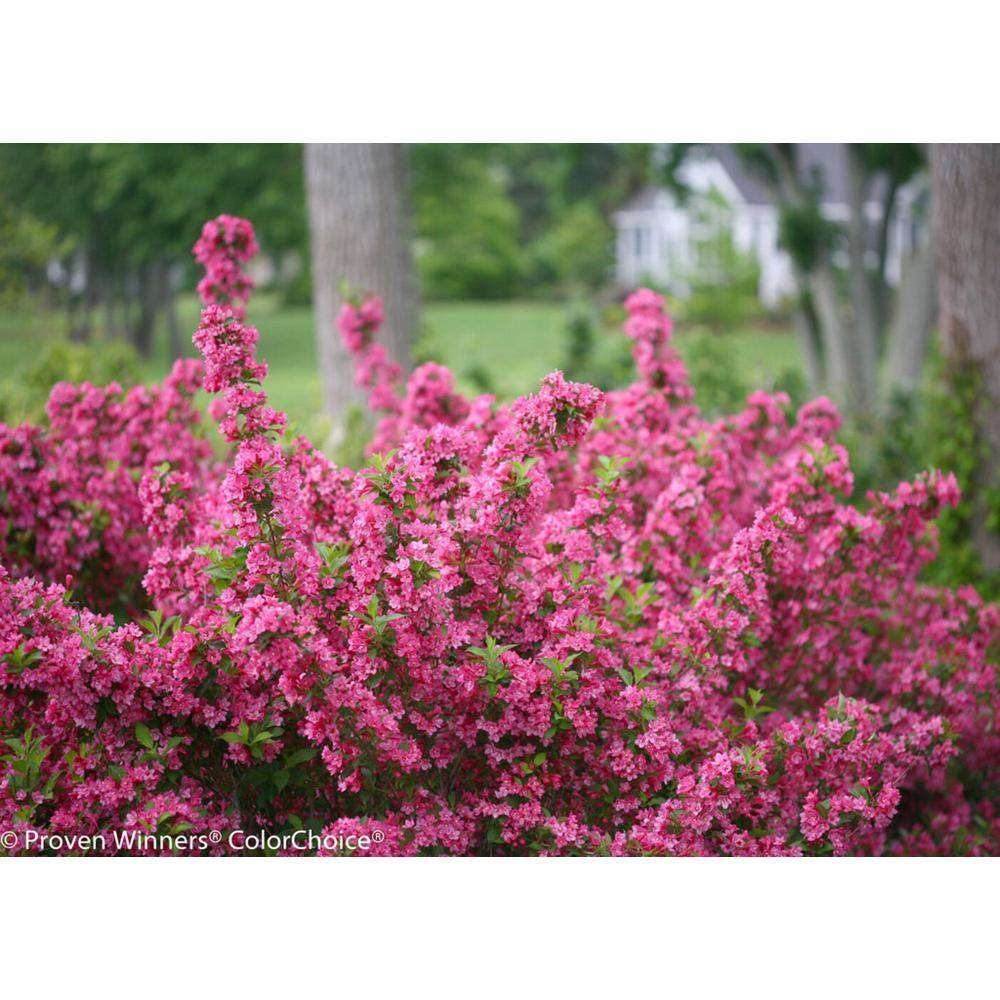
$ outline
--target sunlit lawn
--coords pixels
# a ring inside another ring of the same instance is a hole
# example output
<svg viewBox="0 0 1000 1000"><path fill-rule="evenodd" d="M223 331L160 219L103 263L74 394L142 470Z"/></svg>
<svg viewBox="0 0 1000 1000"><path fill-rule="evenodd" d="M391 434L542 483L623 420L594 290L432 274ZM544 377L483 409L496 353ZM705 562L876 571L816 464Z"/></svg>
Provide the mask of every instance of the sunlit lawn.
<svg viewBox="0 0 1000 1000"><path fill-rule="evenodd" d="M506 399L532 390L542 376L566 363L568 307L555 302L433 302L425 305L415 354L419 360L432 359L453 368L461 388L469 392L482 392L483 372L498 395ZM260 352L270 367L267 389L275 406L286 411L299 426L308 428L320 410L321 390L316 362L313 318L309 308L281 306L274 296L260 295L251 306L251 318L261 332ZM733 357L742 380L751 385L768 386L783 370L802 367L799 347L793 333L779 330L753 331L724 335L725 350ZM16 377L17 370L35 359L45 340L62 334L66 321L59 315L14 316L7 313L0 320L0 377ZM598 329L595 351L599 358L622 352L622 336L612 325ZM185 297L179 304L180 323L190 353L195 353L186 334L197 326L198 305L193 297ZM148 368L150 379L159 379L168 369L167 343L164 335L158 337ZM683 356L691 347L692 337L682 327L675 340Z"/></svg>

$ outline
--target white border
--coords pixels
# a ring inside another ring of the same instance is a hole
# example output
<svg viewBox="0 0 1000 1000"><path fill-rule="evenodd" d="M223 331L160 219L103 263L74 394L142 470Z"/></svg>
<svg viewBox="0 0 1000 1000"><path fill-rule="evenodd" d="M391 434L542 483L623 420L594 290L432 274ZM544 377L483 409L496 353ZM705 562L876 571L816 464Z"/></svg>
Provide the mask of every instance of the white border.
<svg viewBox="0 0 1000 1000"><path fill-rule="evenodd" d="M179 0L170 4L53 2L5 8L0 46L0 138L9 141L977 141L996 139L994 33L982 2L805 5L799 2L589 5L539 2L321 5L314 0L206 4ZM95 983L109 995L200 997L247 987L252 996L277 995L409 996L418 990L436 997L608 997L654 992L680 996L972 996L994 991L997 861L475 861L432 862L233 860L200 861L0 860L6 995L47 997Z"/></svg>
<svg viewBox="0 0 1000 1000"><path fill-rule="evenodd" d="M248 988L250 995L376 997L422 996L467 998L668 996L756 998L983 996L995 994L995 912L1000 862L991 860L521 860L247 859L195 860L22 860L0 861L4 906L5 995L57 996L86 982L105 985L110 996L125 995L115 984L131 984L129 995L201 998Z"/></svg>
<svg viewBox="0 0 1000 1000"><path fill-rule="evenodd" d="M471 4L464 0L323 5L315 0L212 2L186 0L150 5L101 0L86 4L52 0L46 3L6 5L0 39L1 137L9 141L757 141L981 141L995 138L995 31L983 0L953 0L945 6L919 2L843 0L836 5L805 5L799 0L704 0L686 4L621 0L613 4L583 4L552 0L508 0L503 4Z"/></svg>

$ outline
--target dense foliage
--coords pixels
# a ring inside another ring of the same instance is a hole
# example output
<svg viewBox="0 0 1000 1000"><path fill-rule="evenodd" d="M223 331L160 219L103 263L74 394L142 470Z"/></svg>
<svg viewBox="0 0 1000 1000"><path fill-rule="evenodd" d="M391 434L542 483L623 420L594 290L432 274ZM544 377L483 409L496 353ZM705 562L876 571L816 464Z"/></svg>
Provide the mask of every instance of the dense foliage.
<svg viewBox="0 0 1000 1000"><path fill-rule="evenodd" d="M417 144L410 151L414 228L423 292L429 298L503 298L544 293L556 289L593 290L607 286L612 279L614 236L610 218L635 190L654 176L649 144L548 144Z"/></svg>
<svg viewBox="0 0 1000 1000"><path fill-rule="evenodd" d="M262 388L268 368L255 354L258 334L233 308L249 292L239 269L254 249L252 229L226 217L207 224L197 252L210 273L196 342L204 362L179 362L161 387L57 385L43 426L0 427L0 736L0 824L47 850L73 849L38 837L120 830L158 833L185 851L190 839L232 830L362 836L366 853L795 854L996 853L998 612L968 587L955 592L920 584L917 575L934 554L933 518L959 500L953 477L933 471L858 510L845 500L853 483L832 403L817 399L790 418L782 395L753 394L736 416L708 420L699 413L658 295L640 290L626 302L638 380L608 395L555 373L510 407L457 395L448 370L425 363L406 382L376 340L382 306L371 296L345 307L338 325L380 419L367 470L340 469L302 438L290 438ZM192 399L199 388L216 395L211 410L232 450L223 463L211 455Z"/></svg>
<svg viewBox="0 0 1000 1000"><path fill-rule="evenodd" d="M25 234L9 248L17 259L8 266L0 250L0 296L18 270L25 272L15 286L28 285L35 310L44 302L66 308L69 330L80 340L101 329L109 336L125 336L144 357L151 354L156 327L164 322L170 332L172 357L180 356L182 346L175 325L174 287L177 271L190 262L190 219L207 217L221 197L239 213L251 215L267 228L269 248L277 263L289 251L305 258L307 235L300 145L290 144L188 144L30 143L0 146L0 236ZM12 222L4 226L4 205ZM49 236L38 248L38 233ZM62 266L53 271L54 259Z"/></svg>

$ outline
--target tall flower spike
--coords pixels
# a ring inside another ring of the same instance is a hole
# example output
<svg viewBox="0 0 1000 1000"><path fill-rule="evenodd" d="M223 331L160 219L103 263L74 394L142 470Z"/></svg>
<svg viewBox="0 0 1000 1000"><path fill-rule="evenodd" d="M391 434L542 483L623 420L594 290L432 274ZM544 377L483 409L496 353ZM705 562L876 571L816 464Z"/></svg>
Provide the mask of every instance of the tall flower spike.
<svg viewBox="0 0 1000 1000"><path fill-rule="evenodd" d="M223 214L206 223L192 251L196 259L205 268L206 274L196 287L204 305L228 305L240 319L245 318L245 307L254 286L252 279L246 274L242 266L250 261L259 251L252 224L247 220Z"/></svg>

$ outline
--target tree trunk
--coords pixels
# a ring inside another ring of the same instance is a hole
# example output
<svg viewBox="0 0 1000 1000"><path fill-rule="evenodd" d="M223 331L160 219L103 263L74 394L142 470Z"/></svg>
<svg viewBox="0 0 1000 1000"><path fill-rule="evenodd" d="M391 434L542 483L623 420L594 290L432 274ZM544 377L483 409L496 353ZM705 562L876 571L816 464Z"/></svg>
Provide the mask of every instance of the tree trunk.
<svg viewBox="0 0 1000 1000"><path fill-rule="evenodd" d="M410 362L410 345L417 314L417 299L410 244L404 147L397 144L306 144L305 166L312 249L313 293L318 359L323 379L325 410L334 418L335 436L342 433L347 408L363 399L355 385L353 362L342 344L334 321L342 303L340 289L343 282L353 295L377 291L385 304L386 322L380 335L390 355L407 370Z"/></svg>
<svg viewBox="0 0 1000 1000"><path fill-rule="evenodd" d="M118 323L116 308L116 278L110 270L102 270L101 279L101 294L104 316L104 335L108 338L118 337L121 333Z"/></svg>
<svg viewBox="0 0 1000 1000"><path fill-rule="evenodd" d="M895 311L889 337L885 370L886 398L896 392L911 393L917 389L922 378L932 329L936 318L937 298L934 245L932 233L904 260Z"/></svg>
<svg viewBox="0 0 1000 1000"><path fill-rule="evenodd" d="M822 346L821 325L816 313L813 302L808 292L808 281L796 267L795 279L799 289L798 304L794 311L794 323L802 348L807 380L810 392L814 396L823 394L828 390Z"/></svg>
<svg viewBox="0 0 1000 1000"><path fill-rule="evenodd" d="M899 189L899 181L893 174L889 179L886 193L882 205L882 216L879 222L877 241L877 264L872 279L873 294L875 298L877 322L882 336L890 319L891 299L886 273L886 267L889 249L891 225L896 208L896 200ZM883 345L880 341L880 351Z"/></svg>
<svg viewBox="0 0 1000 1000"><path fill-rule="evenodd" d="M149 358L152 352L153 341L158 302L158 266L154 261L142 264L139 273L139 310L133 333L133 344L142 358Z"/></svg>
<svg viewBox="0 0 1000 1000"><path fill-rule="evenodd" d="M808 277L810 291L820 325L829 391L834 399L847 410L854 411L860 408L862 389L855 369L857 358L853 356L847 325L844 320L836 286L836 277L830 264L826 262L816 265Z"/></svg>
<svg viewBox="0 0 1000 1000"><path fill-rule="evenodd" d="M130 344L135 346L136 336L135 301L138 295L138 279L135 271L131 268L127 268L120 273L120 288L122 313L125 335Z"/></svg>
<svg viewBox="0 0 1000 1000"><path fill-rule="evenodd" d="M170 265L162 261L159 273L159 293L161 305L166 321L169 355L171 362L184 356L184 348L177 316L176 301Z"/></svg>
<svg viewBox="0 0 1000 1000"><path fill-rule="evenodd" d="M844 330L848 338L846 349L849 354L854 400L861 411L871 411L875 402L875 380L880 334L877 303L867 262L868 227L865 208L869 176L863 160L863 154L859 144L848 144L846 149L850 210L848 225L849 272L853 323Z"/></svg>
<svg viewBox="0 0 1000 1000"><path fill-rule="evenodd" d="M86 343L91 339L92 330L91 325L92 312L97 300L97 269L94 255L89 250L82 256L82 264L84 285L80 297L80 310L77 321L71 326L70 337L75 342Z"/></svg>
<svg viewBox="0 0 1000 1000"><path fill-rule="evenodd" d="M976 401L971 416L983 452L970 500L973 505L973 539L987 572L1000 571L1000 536L988 528L988 495L1000 483L1000 144L943 144L932 147L940 306L940 327L943 351L952 367L976 371L978 384Z"/></svg>
<svg viewBox="0 0 1000 1000"><path fill-rule="evenodd" d="M811 304L811 313L804 313L798 324L800 331L818 330L822 348L822 364L814 341L803 339L807 348L806 359L812 381L814 370L822 373L831 394L847 413L855 414L870 410L874 402L875 378L874 340L858 333L856 325L846 322L837 287L837 277L827 249L823 248L814 260L796 262L796 272L800 288L808 294L800 295L801 305ZM806 209L810 207L810 195L797 176L793 147L771 144L768 149L776 180L772 187L782 208Z"/></svg>

